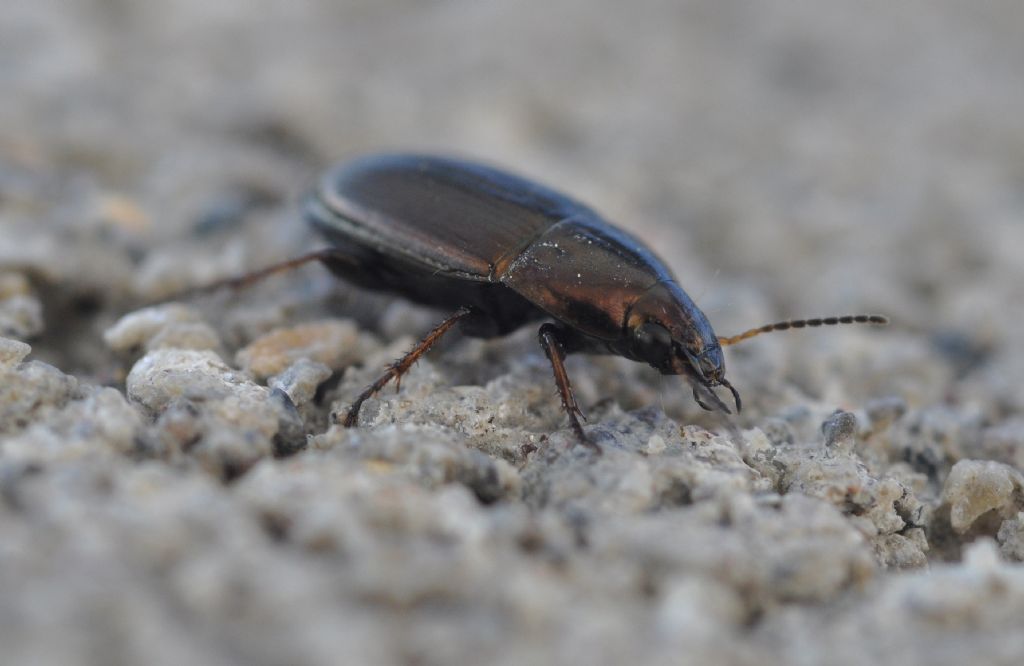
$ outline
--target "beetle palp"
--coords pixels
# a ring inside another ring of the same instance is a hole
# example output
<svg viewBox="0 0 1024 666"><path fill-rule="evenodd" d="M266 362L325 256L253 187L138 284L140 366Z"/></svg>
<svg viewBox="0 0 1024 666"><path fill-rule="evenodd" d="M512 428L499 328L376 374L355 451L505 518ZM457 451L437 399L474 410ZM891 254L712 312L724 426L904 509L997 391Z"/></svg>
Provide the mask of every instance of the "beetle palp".
<svg viewBox="0 0 1024 666"><path fill-rule="evenodd" d="M736 413L739 414L742 409L742 402L739 393L731 383L723 377L719 380L719 384L727 388L732 394L736 409Z"/></svg>
<svg viewBox="0 0 1024 666"><path fill-rule="evenodd" d="M717 395L710 387L695 382L691 382L693 393L693 397L699 406L708 411L721 411L731 416L732 412L728 407ZM701 399L699 390L703 388L710 397L715 406L710 406Z"/></svg>

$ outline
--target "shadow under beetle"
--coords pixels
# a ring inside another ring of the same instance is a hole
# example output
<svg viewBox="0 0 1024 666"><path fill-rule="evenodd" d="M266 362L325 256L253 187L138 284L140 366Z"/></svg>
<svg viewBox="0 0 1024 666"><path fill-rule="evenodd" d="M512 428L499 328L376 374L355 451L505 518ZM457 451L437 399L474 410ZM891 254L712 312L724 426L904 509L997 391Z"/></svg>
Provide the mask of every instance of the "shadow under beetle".
<svg viewBox="0 0 1024 666"><path fill-rule="evenodd" d="M319 260L335 275L367 289L390 291L417 303L454 312L356 398L342 421L345 426L355 426L363 402L406 371L457 323L468 336L486 338L505 335L529 322L540 321L539 341L550 361L564 409L579 440L597 449L586 437L564 363L566 353L612 354L648 364L665 375L683 375L691 384L696 402L705 409L732 413L712 389L723 387L731 392L737 413L741 408L740 394L726 379L722 347L766 332L811 326L857 323L885 324L886 318L875 314L796 320L766 325L732 337L717 337L704 314L677 282L668 267L642 242L606 221L589 208L549 188L495 168L463 160L428 155L398 154L366 156L329 169L304 204L304 216L326 239L331 247L236 278L209 285L205 290L226 286L243 287L267 275Z"/></svg>

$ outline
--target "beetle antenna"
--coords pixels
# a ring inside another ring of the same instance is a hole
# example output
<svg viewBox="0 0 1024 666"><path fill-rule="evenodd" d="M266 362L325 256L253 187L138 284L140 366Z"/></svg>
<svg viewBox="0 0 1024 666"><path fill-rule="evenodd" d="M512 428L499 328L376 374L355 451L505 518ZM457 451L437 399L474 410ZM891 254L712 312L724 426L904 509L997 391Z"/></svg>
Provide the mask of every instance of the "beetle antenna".
<svg viewBox="0 0 1024 666"><path fill-rule="evenodd" d="M889 324L889 319L881 315L850 315L791 320L769 324L748 330L737 335L718 338L719 344L723 346L733 345L765 333L810 327L827 326L846 324L861 324L884 325Z"/></svg>

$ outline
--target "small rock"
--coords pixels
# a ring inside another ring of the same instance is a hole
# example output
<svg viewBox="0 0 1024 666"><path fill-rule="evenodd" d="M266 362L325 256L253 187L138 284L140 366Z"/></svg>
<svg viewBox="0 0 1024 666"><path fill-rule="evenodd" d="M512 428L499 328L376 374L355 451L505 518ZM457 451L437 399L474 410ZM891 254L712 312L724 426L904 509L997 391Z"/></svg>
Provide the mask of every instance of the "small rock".
<svg viewBox="0 0 1024 666"><path fill-rule="evenodd" d="M1008 560L1020 562L1024 562L1024 512L1020 512L1015 516L1004 521L998 530L997 537L1001 554Z"/></svg>
<svg viewBox="0 0 1024 666"><path fill-rule="evenodd" d="M141 234L149 230L152 220L140 203L127 196L114 193L103 193L94 203L94 216L99 222L117 228L122 231L134 234Z"/></svg>
<svg viewBox="0 0 1024 666"><path fill-rule="evenodd" d="M950 506L950 522L954 531L959 534L967 532L980 517L993 510L1003 517L1013 516L1024 507L1024 477L1016 470L1004 464L991 461L961 460L952 469L945 483L942 494L942 502Z"/></svg>
<svg viewBox="0 0 1024 666"><path fill-rule="evenodd" d="M21 341L0 337L0 370L8 368L12 368L22 362L28 355L31 351L31 346Z"/></svg>
<svg viewBox="0 0 1024 666"><path fill-rule="evenodd" d="M839 410L822 423L821 429L824 436L826 448L833 451L852 452L855 442L855 436L857 429L856 417L851 412Z"/></svg>
<svg viewBox="0 0 1024 666"><path fill-rule="evenodd" d="M968 457L967 452L974 450L981 437L982 427L982 415L963 411L951 410L941 405L937 405L910 412L898 421L888 442L891 457L908 462L915 471L921 472L933 479L942 479L954 462Z"/></svg>
<svg viewBox="0 0 1024 666"><path fill-rule="evenodd" d="M305 358L301 358L280 373L270 378L267 383L268 387L272 389L279 389L286 393L295 406L301 407L312 401L316 394L318 387L332 375L331 369L326 365Z"/></svg>
<svg viewBox="0 0 1024 666"><path fill-rule="evenodd" d="M795 434L789 422L783 419L774 417L765 419L760 428L772 445L777 446L789 444L793 444L795 440Z"/></svg>
<svg viewBox="0 0 1024 666"><path fill-rule="evenodd" d="M236 400L243 403L262 402L269 393L267 388L256 385L246 376L231 369L212 351L160 349L148 353L134 365L127 378L126 385L128 396L154 413L158 413L174 400L185 398L195 401Z"/></svg>
<svg viewBox="0 0 1024 666"><path fill-rule="evenodd" d="M126 384L129 397L152 413L161 415L173 410L177 416L171 421L158 420L150 437L154 441L171 443L170 453L181 448L196 458L210 472L225 479L232 479L245 471L260 458L271 455L275 448L274 440L280 429L282 415L279 404L269 399L270 391L230 368L214 352L171 349L160 349L149 352L135 364L128 376Z"/></svg>
<svg viewBox="0 0 1024 666"><path fill-rule="evenodd" d="M994 541L990 539L984 538L971 543L965 548L963 561L966 569L970 573L986 575L996 574L1004 568L1004 563L1001 562L998 549Z"/></svg>
<svg viewBox="0 0 1024 666"><path fill-rule="evenodd" d="M927 540L922 529L918 528L912 528L905 534L891 534L881 535L871 541L874 548L876 560L887 569L898 570L925 568L928 564L927 555L928 547Z"/></svg>
<svg viewBox="0 0 1024 666"><path fill-rule="evenodd" d="M22 272L0 272L0 301L16 296L26 296L31 295L32 291L30 283L27 277Z"/></svg>
<svg viewBox="0 0 1024 666"><path fill-rule="evenodd" d="M259 338L237 353L236 362L255 378L262 380L281 373L298 360L304 358L323 364L332 369L341 369L361 358L363 346L361 338L355 325L349 320L327 320L319 322L301 324L293 327L276 330Z"/></svg>
<svg viewBox="0 0 1024 666"><path fill-rule="evenodd" d="M139 309L124 316L104 332L103 337L108 347L115 351L125 351L142 348L147 349L159 347L174 347L191 348L186 344L174 344L175 339L194 338L198 335L195 327L202 324L200 316L195 309L178 303L172 303ZM201 343L209 342L207 333L199 333ZM169 331L178 330L177 334ZM214 332L212 338L217 339Z"/></svg>
<svg viewBox="0 0 1024 666"><path fill-rule="evenodd" d="M1024 418L1018 417L1009 418L1002 422L986 428L983 432L976 457L986 459L992 459L1012 465L1019 469L1024 469Z"/></svg>
<svg viewBox="0 0 1024 666"><path fill-rule="evenodd" d="M0 335L21 339L29 339L42 333L45 329L42 310L42 305L37 298L27 295L16 295L0 300Z"/></svg>
<svg viewBox="0 0 1024 666"><path fill-rule="evenodd" d="M112 388L96 389L83 399L70 402L60 412L45 420L39 421L16 435L0 443L3 458L33 463L64 461L113 453L118 454L132 453L134 446L134 439L141 425L141 419L137 411L131 407L120 392Z"/></svg>
<svg viewBox="0 0 1024 666"><path fill-rule="evenodd" d="M436 427L404 424L387 426L370 432L362 432L336 427L312 438L311 447L317 449L332 449L340 455L377 463L386 463L390 468L403 473L427 487L435 487L455 481L467 487L483 502L489 503L505 497L518 496L521 485L520 473L507 462L466 447L450 434Z"/></svg>
<svg viewBox="0 0 1024 666"><path fill-rule="evenodd" d="M659 435L655 434L650 437L646 446L648 454L653 455L658 455L664 452L666 448L666 441Z"/></svg>
<svg viewBox="0 0 1024 666"><path fill-rule="evenodd" d="M37 336L43 332L45 328L41 303L33 292L28 278L22 272L0 272L0 335L23 340Z"/></svg>
<svg viewBox="0 0 1024 666"><path fill-rule="evenodd" d="M216 350L220 348L221 342L217 332L209 325L204 322L173 322L159 330L145 345L147 351L155 349L170 348L201 350Z"/></svg>
<svg viewBox="0 0 1024 666"><path fill-rule="evenodd" d="M0 366L0 434L7 434L17 431L38 419L39 415L53 408L61 408L76 395L79 388L78 382L74 377L66 375L53 366L37 361L28 361L16 365ZM22 347L8 344L6 355L8 359L23 358L30 348L26 345Z"/></svg>
<svg viewBox="0 0 1024 666"><path fill-rule="evenodd" d="M274 437L274 454L279 457L287 457L306 447L306 434L304 421L296 406L285 392L280 389L272 389L269 398L270 403L276 407L279 413L278 430Z"/></svg>
<svg viewBox="0 0 1024 666"><path fill-rule="evenodd" d="M694 576L680 576L667 583L658 609L657 628L668 637L684 632L717 635L724 639L728 628L739 626L744 622L747 611L737 590L716 581Z"/></svg>
<svg viewBox="0 0 1024 666"><path fill-rule="evenodd" d="M873 432L880 432L902 417L907 411L906 401L900 396L890 396L883 398L870 400L866 403L865 408Z"/></svg>

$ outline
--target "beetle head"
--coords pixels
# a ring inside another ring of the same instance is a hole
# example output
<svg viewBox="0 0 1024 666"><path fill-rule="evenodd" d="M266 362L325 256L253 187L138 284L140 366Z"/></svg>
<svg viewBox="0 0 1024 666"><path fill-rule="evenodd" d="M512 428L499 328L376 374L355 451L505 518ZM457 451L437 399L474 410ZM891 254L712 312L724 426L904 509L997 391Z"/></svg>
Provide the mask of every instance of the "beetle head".
<svg viewBox="0 0 1024 666"><path fill-rule="evenodd" d="M631 335L631 353L634 358L644 361L666 375L684 375L693 387L694 397L700 406L710 411L717 410L732 413L713 390L716 386L723 386L731 392L738 412L742 409L738 391L725 379L725 364L721 346L705 316L681 289L673 283L659 283L638 300L632 309L629 324ZM701 397L708 397L713 406L707 404Z"/></svg>

